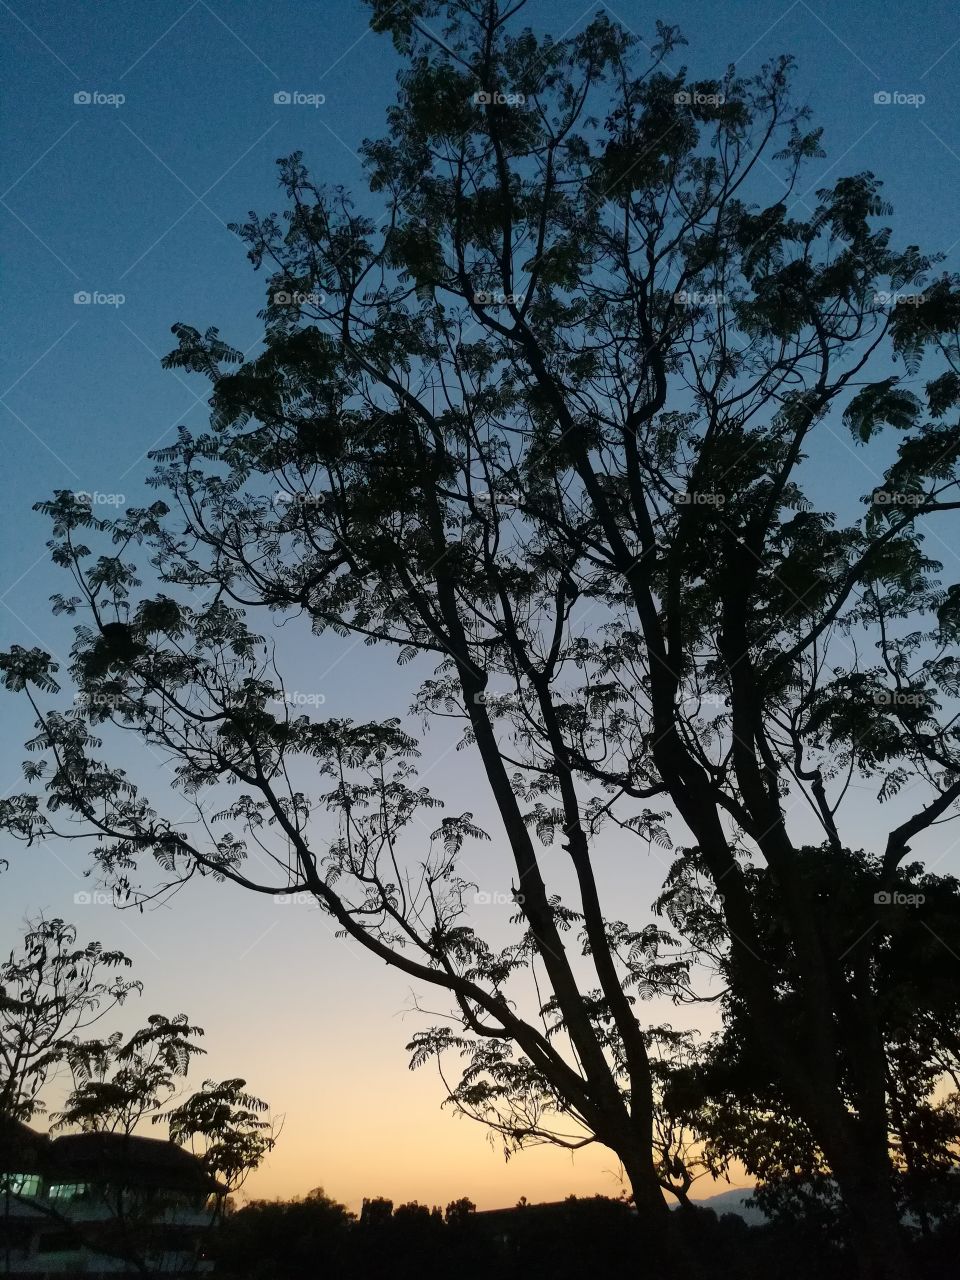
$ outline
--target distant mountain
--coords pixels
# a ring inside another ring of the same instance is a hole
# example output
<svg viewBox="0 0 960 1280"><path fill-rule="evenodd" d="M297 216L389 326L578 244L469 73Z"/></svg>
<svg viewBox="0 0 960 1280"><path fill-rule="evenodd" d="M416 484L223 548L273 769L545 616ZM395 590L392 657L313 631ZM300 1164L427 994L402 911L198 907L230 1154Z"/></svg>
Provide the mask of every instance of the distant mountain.
<svg viewBox="0 0 960 1280"><path fill-rule="evenodd" d="M765 1216L758 1208L745 1204L753 1196L753 1187L733 1189L695 1202L699 1207L712 1209L720 1216L729 1213L737 1215L750 1225L755 1226L762 1225L766 1220Z"/></svg>

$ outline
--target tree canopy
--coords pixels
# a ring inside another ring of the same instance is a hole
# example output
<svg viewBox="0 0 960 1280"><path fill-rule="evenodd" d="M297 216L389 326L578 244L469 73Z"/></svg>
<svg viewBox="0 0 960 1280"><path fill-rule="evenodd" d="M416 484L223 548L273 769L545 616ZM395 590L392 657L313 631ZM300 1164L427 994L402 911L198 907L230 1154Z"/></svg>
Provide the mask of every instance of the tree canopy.
<svg viewBox="0 0 960 1280"><path fill-rule="evenodd" d="M274 1147L279 1130L265 1115L267 1103L247 1091L245 1079L206 1080L201 1089L184 1097L183 1087L194 1057L204 1053L198 1042L205 1032L185 1015L149 1014L144 1025L128 1034L118 1029L107 1035L91 1035L131 994L143 992L140 981L104 977L104 972L132 964L122 952L105 950L98 941L77 947L77 929L59 919L37 919L27 926L21 946L0 968L0 1119L22 1122L48 1110L45 1095L58 1086L63 1072L73 1081L60 1110L51 1113L52 1129L130 1135L142 1130L144 1121L166 1126L170 1141L193 1151L225 1190L236 1190ZM12 1170L0 1170L4 1188Z"/></svg>
<svg viewBox="0 0 960 1280"><path fill-rule="evenodd" d="M665 66L684 41L666 25L644 44L603 13L558 41L519 26L519 5L373 1L370 13L406 60L385 135L362 147L378 219L311 177L299 153L280 162L283 214L251 215L236 228L266 279L264 351L247 361L217 329L178 324L167 366L210 378L211 428L155 452L158 501L105 520L68 490L38 505L52 522L51 555L73 578L53 608L77 620L69 676L82 697L70 711L55 709L57 667L49 654L15 647L1 657L7 685L31 698L38 720L25 793L1 802L6 829L27 841L60 833L59 812L84 820L98 865L122 897L135 900L205 874L268 896L306 893L371 954L451 997L451 1020L413 1038L414 1062L462 1055L450 1099L500 1132L508 1150L532 1141L605 1143L621 1158L648 1232L651 1265L674 1249L655 1134L664 1103L653 1060L665 1033L640 1017L645 994L695 999L697 965L721 967L734 1039L749 1025L749 1063L837 1180L864 1277L899 1277L907 1267L895 1196L891 1104L898 1144L927 1108L934 1057L908 1082L891 1066L902 1027L885 1006L897 953L837 929L812 866L840 879L852 915L894 934L910 849L956 815L960 776L956 714L960 594L926 544L959 506L960 282L915 245L896 245L878 178L858 172L820 187L811 211L795 198L822 149L821 133L791 97L791 59L702 81ZM268 628L277 616L305 618L314 633L365 641L371 661L431 661L412 708L369 722L300 713ZM676 849L695 918L683 942L646 914L649 903L602 904L596 866L605 831ZM417 776L417 722L461 721L462 744L493 797L498 830L484 832L471 812L449 813ZM516 940L496 948L477 933L461 850L492 836L513 857ZM114 749L118 730L168 755L199 823L178 822L133 784ZM821 499L822 473L846 449L871 456L879 483L833 510ZM893 814L883 846L856 856L859 787ZM911 947L929 929L956 990L948 945L916 901ZM812 855L798 807L818 823L823 847ZM556 884L560 856L574 889Z"/></svg>

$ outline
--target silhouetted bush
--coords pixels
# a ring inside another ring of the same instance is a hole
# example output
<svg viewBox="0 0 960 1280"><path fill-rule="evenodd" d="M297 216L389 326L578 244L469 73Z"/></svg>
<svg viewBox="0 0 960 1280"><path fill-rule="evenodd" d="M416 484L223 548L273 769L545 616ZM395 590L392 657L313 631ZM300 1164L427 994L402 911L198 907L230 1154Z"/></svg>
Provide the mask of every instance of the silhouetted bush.
<svg viewBox="0 0 960 1280"><path fill-rule="evenodd" d="M450 1203L445 1212L413 1202L396 1207L384 1198L366 1201L359 1219L319 1190L300 1201L254 1203L227 1218L216 1245L217 1274L230 1280L420 1280L436 1276L464 1280L584 1280L585 1270L598 1277L642 1274L644 1280L662 1280L644 1267L646 1249L642 1231L628 1204L602 1196L478 1213L467 1199ZM731 1280L809 1280L850 1280L856 1269L846 1247L817 1214L791 1219L786 1212L764 1225L752 1225L736 1214L697 1207L677 1211L675 1222L705 1274ZM960 1220L952 1218L915 1243L916 1277L936 1280L951 1273L960 1247Z"/></svg>

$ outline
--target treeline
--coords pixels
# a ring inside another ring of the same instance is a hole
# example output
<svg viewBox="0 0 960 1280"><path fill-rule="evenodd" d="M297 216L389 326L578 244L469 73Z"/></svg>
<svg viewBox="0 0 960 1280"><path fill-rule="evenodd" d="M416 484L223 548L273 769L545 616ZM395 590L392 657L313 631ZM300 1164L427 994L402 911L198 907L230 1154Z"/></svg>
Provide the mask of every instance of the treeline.
<svg viewBox="0 0 960 1280"><path fill-rule="evenodd" d="M313 1280L328 1276L343 1280L411 1280L443 1275L468 1280L495 1275L501 1280L582 1280L585 1265L596 1275L642 1275L646 1251L643 1228L627 1202L599 1196L541 1205L518 1204L515 1209L477 1213L469 1199L456 1200L443 1209L412 1202L397 1206L383 1198L365 1201L359 1217L318 1189L302 1199L254 1202L227 1217L213 1245L217 1275L230 1280ZM828 1195L807 1198L802 1215L784 1205L775 1218L762 1225L750 1225L737 1214L696 1207L678 1211L675 1221L705 1271L732 1280L809 1280L850 1280L854 1265L833 1198ZM959 1214L915 1234L912 1251L916 1277L941 1277L951 1273L960 1245Z"/></svg>

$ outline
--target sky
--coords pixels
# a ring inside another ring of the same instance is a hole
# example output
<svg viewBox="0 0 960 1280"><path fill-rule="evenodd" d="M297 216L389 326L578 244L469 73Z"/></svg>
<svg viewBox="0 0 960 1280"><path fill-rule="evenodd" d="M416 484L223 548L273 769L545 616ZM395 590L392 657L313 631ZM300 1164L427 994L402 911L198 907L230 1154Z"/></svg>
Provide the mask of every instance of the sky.
<svg viewBox="0 0 960 1280"><path fill-rule="evenodd" d="M229 343L252 354L260 339L264 286L227 223L280 207L274 161L298 149L317 179L363 192L360 141L381 133L399 63L390 41L368 32L365 9L355 1L247 3L242 0L0 0L6 108L2 140L5 341L0 349L3 465L0 469L0 647L38 645L63 657L70 633L49 617L48 595L64 586L47 562L45 521L30 506L59 487L88 491L104 510L143 499L148 450L170 442L179 423L199 430L206 420L206 383L159 367L175 322L218 327ZM248 1188L256 1196L301 1194L319 1185L356 1209L364 1194L441 1204L465 1194L483 1207L620 1189L613 1155L598 1148L576 1155L541 1148L505 1162L479 1127L440 1110L441 1086L431 1071L407 1072L404 1044L421 1024L406 980L334 937L327 919L299 903L272 906L230 887L192 886L164 906L137 916L98 901L77 850L0 848L12 865L0 879L0 952L9 949L26 915L42 912L75 920L82 935L128 951L147 990L139 1011L187 1012L207 1030L207 1053L196 1078L241 1075L285 1117L282 1141ZM526 21L559 37L582 27L599 8L639 35L652 38L656 18L679 25L690 43L669 65L687 64L694 79L721 75L729 62L747 73L784 51L798 58L797 90L825 129L826 160L817 161L799 198L810 205L822 183L869 168L884 177L897 240L944 251L956 267L956 194L960 160L960 25L955 5L919 0L906 12L899 3L675 0L658 8L618 0L614 8L570 0L531 0ZM371 666L368 651L345 652L332 641L292 643L291 660L306 686L323 692L323 713L361 717L403 713L410 691L385 659ZM642 913L666 867L657 855L611 847L600 872L607 890ZM423 764L435 791L484 812L468 760L438 734L428 742ZM819 478L823 500L842 504L877 481L840 433ZM14 698L3 696L0 793L17 790L29 718ZM491 897L491 928L503 929L510 870L496 842L470 870ZM145 782L162 774L161 763L144 758L135 767ZM862 830L868 839L874 816L865 794ZM957 871L960 858L947 850L940 869Z"/></svg>

